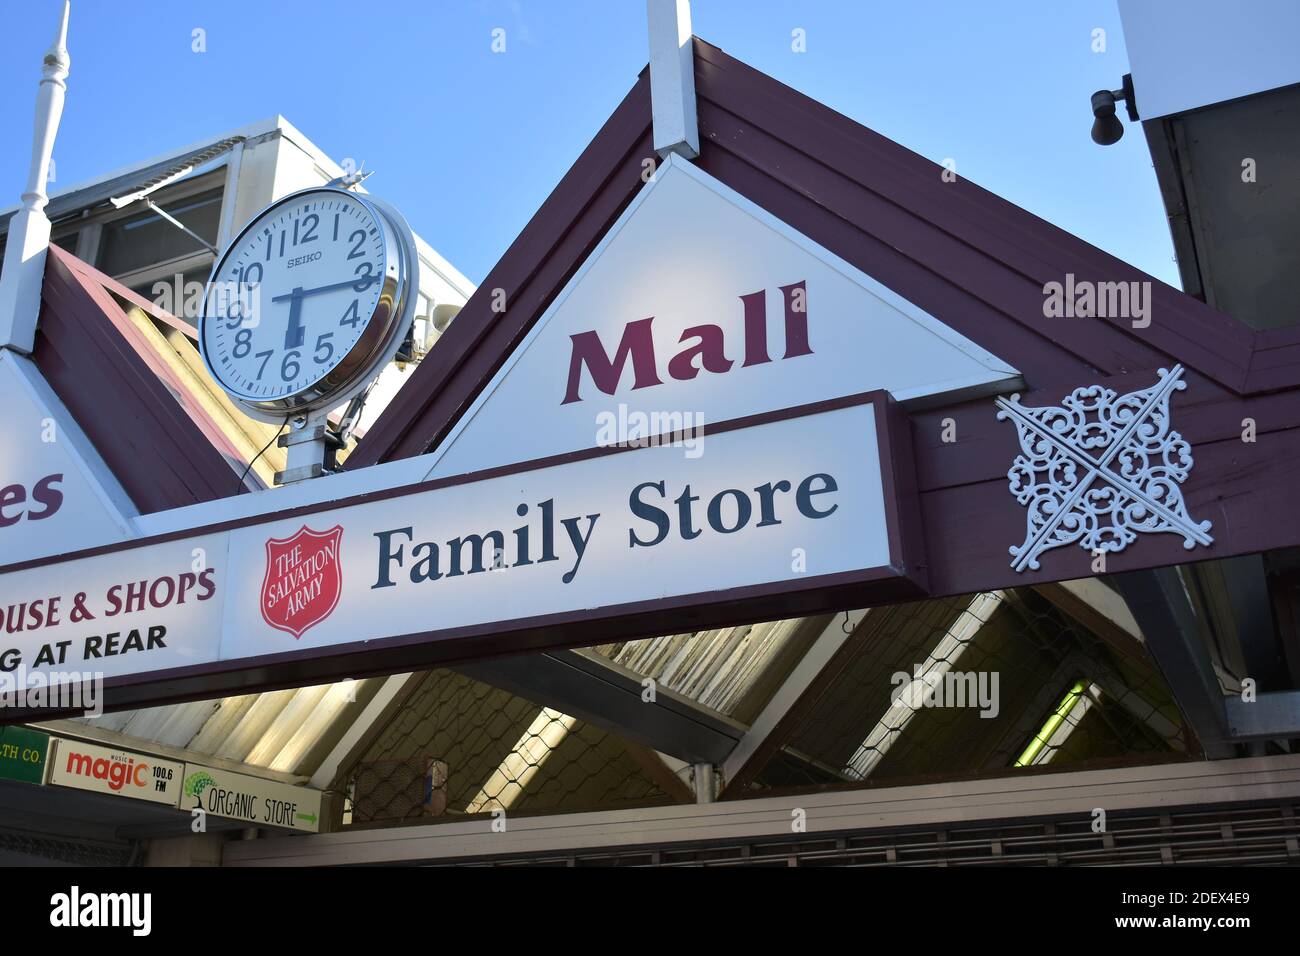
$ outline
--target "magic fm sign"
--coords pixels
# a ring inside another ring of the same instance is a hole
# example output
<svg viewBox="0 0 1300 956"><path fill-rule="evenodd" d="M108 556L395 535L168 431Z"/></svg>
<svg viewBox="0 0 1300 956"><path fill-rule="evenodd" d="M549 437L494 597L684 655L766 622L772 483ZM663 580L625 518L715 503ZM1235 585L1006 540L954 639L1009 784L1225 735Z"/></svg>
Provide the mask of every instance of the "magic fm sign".
<svg viewBox="0 0 1300 956"><path fill-rule="evenodd" d="M77 789L175 806L180 799L183 764L153 756L59 737L54 743L49 780L51 784Z"/></svg>
<svg viewBox="0 0 1300 956"><path fill-rule="evenodd" d="M141 800L241 821L254 825L315 832L319 830L322 796L320 791L212 767L173 761L155 755L65 738L51 738L25 728L0 729L0 759L6 754L5 744L13 740L15 752L21 752L25 765L38 766L43 773L47 748L51 751L49 781L52 785L130 799ZM11 778L40 783L41 779L15 775Z"/></svg>
<svg viewBox="0 0 1300 956"><path fill-rule="evenodd" d="M514 649L578 644L606 637L616 623L647 634L716 621L802 613L850 602L924 595L905 418L888 396L880 392L707 427L707 453L692 459L671 445L599 448L510 467L363 494L354 498L0 569L0 671L95 672L104 677L104 700L112 706L389 671Z"/></svg>

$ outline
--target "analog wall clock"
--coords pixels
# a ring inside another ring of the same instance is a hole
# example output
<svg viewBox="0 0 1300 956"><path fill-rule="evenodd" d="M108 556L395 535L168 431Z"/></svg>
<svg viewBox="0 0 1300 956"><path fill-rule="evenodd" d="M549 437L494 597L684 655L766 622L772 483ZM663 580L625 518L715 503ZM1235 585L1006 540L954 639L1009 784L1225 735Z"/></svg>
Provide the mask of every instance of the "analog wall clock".
<svg viewBox="0 0 1300 956"><path fill-rule="evenodd" d="M198 330L201 354L209 371L232 399L255 418L280 422L296 414L337 406L360 392L394 355L412 321L418 284L418 258L410 230L399 213L373 198L329 186L294 193L274 202L247 224L219 257L208 283Z"/></svg>

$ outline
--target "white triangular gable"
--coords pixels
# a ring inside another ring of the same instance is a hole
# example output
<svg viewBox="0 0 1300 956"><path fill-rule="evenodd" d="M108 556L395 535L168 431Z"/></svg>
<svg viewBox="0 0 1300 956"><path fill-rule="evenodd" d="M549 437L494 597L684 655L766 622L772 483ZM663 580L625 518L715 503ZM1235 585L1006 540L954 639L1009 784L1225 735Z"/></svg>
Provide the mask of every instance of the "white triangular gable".
<svg viewBox="0 0 1300 956"><path fill-rule="evenodd" d="M108 469L29 359L7 351L0 353L0 400L5 410L0 419L0 504L0 565L111 543L131 536L129 519L136 511Z"/></svg>
<svg viewBox="0 0 1300 956"><path fill-rule="evenodd" d="M638 428L638 413L660 413L659 422L717 422L883 388L900 401L1006 390L1020 381L1016 370L688 162L674 156L655 173L433 456L430 475L450 475L607 444L611 421ZM617 356L630 322L635 325L620 373ZM694 348L695 354L673 362L675 355ZM591 357L597 339L604 358ZM763 334L752 334L765 314Z"/></svg>

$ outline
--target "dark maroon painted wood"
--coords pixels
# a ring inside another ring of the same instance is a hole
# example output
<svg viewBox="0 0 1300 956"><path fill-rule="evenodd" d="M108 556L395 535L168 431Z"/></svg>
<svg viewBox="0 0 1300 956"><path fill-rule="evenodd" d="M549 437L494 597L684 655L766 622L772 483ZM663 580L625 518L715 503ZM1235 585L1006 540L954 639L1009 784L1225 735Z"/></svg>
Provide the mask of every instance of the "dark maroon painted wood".
<svg viewBox="0 0 1300 956"><path fill-rule="evenodd" d="M705 42L696 41L696 73L702 136L761 168L777 167L783 186L813 197L868 232L890 226L852 215L847 205L856 192L872 192L883 202L892 203L904 219L914 220L921 235L920 257L937 263L943 260L939 243L960 242L1002 268L986 264L978 270L984 282L995 282L998 272L1028 279L1038 291L1038 304L1030 314L1041 320L1041 287L1071 271L1080 279L1152 282L1153 326L1137 331L1120 322L1096 322L1189 363L1195 361L1205 374L1236 385L1248 364L1255 334L1244 325L964 179L944 183L939 166L768 77ZM705 132L710 121L722 129Z"/></svg>
<svg viewBox="0 0 1300 956"><path fill-rule="evenodd" d="M52 246L48 257L33 361L136 505L144 514L231 495L240 490L239 472L244 468L236 450L202 409L188 400L185 388L104 289L70 266L71 256Z"/></svg>

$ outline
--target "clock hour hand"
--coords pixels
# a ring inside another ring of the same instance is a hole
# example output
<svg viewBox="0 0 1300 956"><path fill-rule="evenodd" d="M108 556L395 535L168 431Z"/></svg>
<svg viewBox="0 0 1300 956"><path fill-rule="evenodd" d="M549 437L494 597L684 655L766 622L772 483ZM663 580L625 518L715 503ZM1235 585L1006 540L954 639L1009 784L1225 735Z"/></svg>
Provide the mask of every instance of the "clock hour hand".
<svg viewBox="0 0 1300 956"><path fill-rule="evenodd" d="M322 293L350 287L361 287L358 292L379 279L377 275L369 276L330 284L309 289L296 288L289 293L273 297L271 302L280 302L299 299Z"/></svg>
<svg viewBox="0 0 1300 956"><path fill-rule="evenodd" d="M287 297L290 301L290 312L287 326L284 346L286 350L300 348L304 344L305 332L301 319L302 303L304 291L301 287L297 287Z"/></svg>

